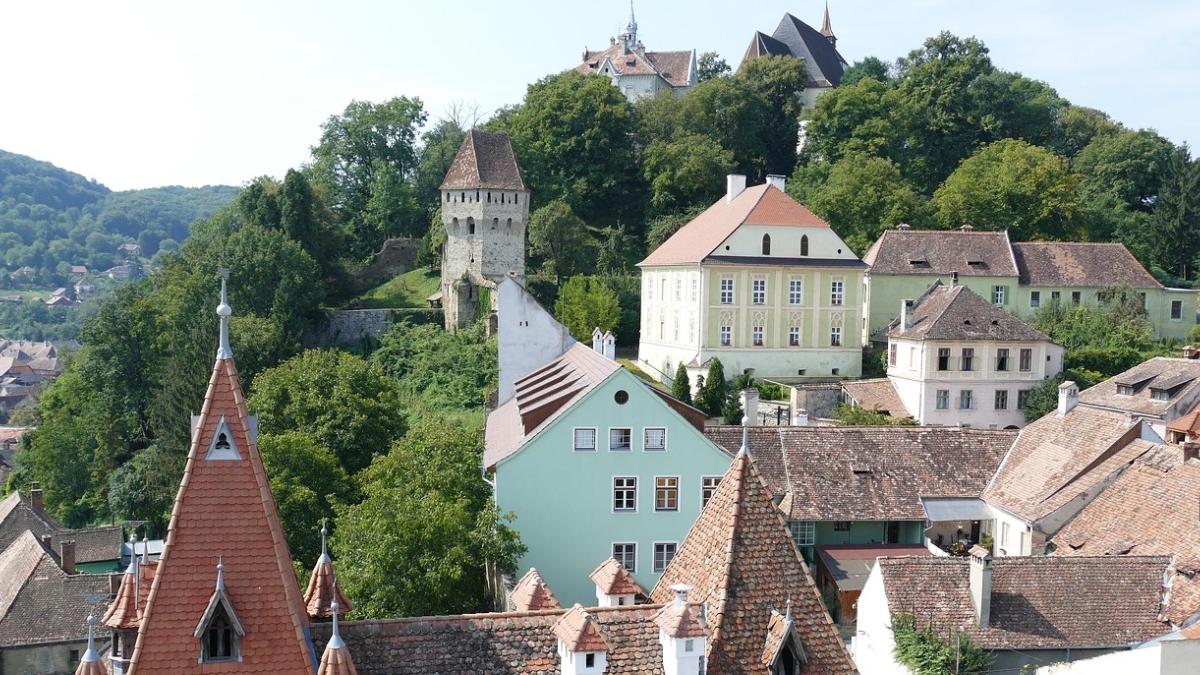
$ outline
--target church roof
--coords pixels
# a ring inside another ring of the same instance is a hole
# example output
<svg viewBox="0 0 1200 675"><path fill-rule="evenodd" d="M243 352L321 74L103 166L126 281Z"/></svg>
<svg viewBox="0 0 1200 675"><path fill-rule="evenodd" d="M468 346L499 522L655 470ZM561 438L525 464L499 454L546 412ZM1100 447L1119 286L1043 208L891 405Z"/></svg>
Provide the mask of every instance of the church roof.
<svg viewBox="0 0 1200 675"><path fill-rule="evenodd" d="M792 15L787 13L771 36L756 32L743 58L743 64L754 58L770 55L788 55L803 59L809 76L809 86L826 87L836 87L840 82L847 63L826 35ZM832 34L826 14L824 29Z"/></svg>
<svg viewBox="0 0 1200 675"><path fill-rule="evenodd" d="M528 190L523 178L507 132L490 132L473 129L468 132L453 161L440 188L442 190L465 190L488 189L524 191Z"/></svg>

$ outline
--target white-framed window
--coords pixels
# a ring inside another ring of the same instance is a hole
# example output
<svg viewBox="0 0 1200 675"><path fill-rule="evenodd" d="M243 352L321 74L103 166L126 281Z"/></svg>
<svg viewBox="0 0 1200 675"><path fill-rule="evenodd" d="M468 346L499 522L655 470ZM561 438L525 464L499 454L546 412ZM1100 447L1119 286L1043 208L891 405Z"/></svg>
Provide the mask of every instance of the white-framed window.
<svg viewBox="0 0 1200 675"><path fill-rule="evenodd" d="M842 345L842 328L838 326L835 326L830 328L830 346L838 347Z"/></svg>
<svg viewBox="0 0 1200 675"><path fill-rule="evenodd" d="M648 427L644 429L644 441L643 446L645 451L662 451L666 450L666 442L667 432L666 428L660 427Z"/></svg>
<svg viewBox="0 0 1200 675"><path fill-rule="evenodd" d="M622 452L631 450L632 442L632 430L629 428L609 428L609 450Z"/></svg>
<svg viewBox="0 0 1200 675"><path fill-rule="evenodd" d="M844 304L844 281L840 280L833 280L831 283L831 305L840 306Z"/></svg>
<svg viewBox="0 0 1200 675"><path fill-rule="evenodd" d="M1183 314L1183 304L1181 300L1172 300L1170 307L1170 318L1174 321L1181 321Z"/></svg>
<svg viewBox="0 0 1200 675"><path fill-rule="evenodd" d="M594 428L576 428L573 433L574 439L574 451L579 452L588 452L596 450L596 442L597 430Z"/></svg>
<svg viewBox="0 0 1200 675"><path fill-rule="evenodd" d="M790 326L788 334L788 344L792 347L798 347L801 343L801 329L797 326Z"/></svg>
<svg viewBox="0 0 1200 675"><path fill-rule="evenodd" d="M764 345L764 327L760 325L752 326L752 346L761 347Z"/></svg>
<svg viewBox="0 0 1200 675"><path fill-rule="evenodd" d="M973 369L974 348L963 348L961 355L961 371L972 371Z"/></svg>
<svg viewBox="0 0 1200 675"><path fill-rule="evenodd" d="M613 478L613 512L636 512L637 508L637 477L625 476L621 476Z"/></svg>
<svg viewBox="0 0 1200 675"><path fill-rule="evenodd" d="M936 391L936 409L941 410L948 410L950 406L949 403L949 398L950 394L949 390L941 389Z"/></svg>
<svg viewBox="0 0 1200 675"><path fill-rule="evenodd" d="M993 287L993 303L998 306L1006 304L1007 300L1007 287L1005 286L998 285Z"/></svg>
<svg viewBox="0 0 1200 675"><path fill-rule="evenodd" d="M890 366L896 366L898 360L897 356L898 352L898 345L894 344L889 344L888 357L888 362Z"/></svg>
<svg viewBox="0 0 1200 675"><path fill-rule="evenodd" d="M1017 408L1020 410L1024 410L1027 404L1027 400L1032 393L1032 390L1019 390L1017 396Z"/></svg>
<svg viewBox="0 0 1200 675"><path fill-rule="evenodd" d="M705 506L715 493L722 479L722 476L706 476L702 478L702 501L701 499L702 508Z"/></svg>
<svg viewBox="0 0 1200 675"><path fill-rule="evenodd" d="M659 476L655 478L655 511L677 511L679 507L679 478L676 476Z"/></svg>
<svg viewBox="0 0 1200 675"><path fill-rule="evenodd" d="M792 521L789 525L794 539L797 546L812 546L815 542L815 523L812 521Z"/></svg>
<svg viewBox="0 0 1200 675"><path fill-rule="evenodd" d="M797 278L789 279L788 302L792 305L801 305L803 302L803 279Z"/></svg>
<svg viewBox="0 0 1200 675"><path fill-rule="evenodd" d="M1061 291L1051 291L1051 303L1057 304L1061 302Z"/></svg>
<svg viewBox="0 0 1200 675"><path fill-rule="evenodd" d="M624 567L631 574L636 573L636 543L614 543L612 547L612 557Z"/></svg>
<svg viewBox="0 0 1200 675"><path fill-rule="evenodd" d="M997 410L1008 410L1008 390L995 390L994 409Z"/></svg>
<svg viewBox="0 0 1200 675"><path fill-rule="evenodd" d="M732 327L727 325L723 325L719 327L719 335L720 345L724 347L732 346Z"/></svg>
<svg viewBox="0 0 1200 675"><path fill-rule="evenodd" d="M670 563L676 553L678 544L675 542L656 542L654 545L653 568L653 573L662 573Z"/></svg>
<svg viewBox="0 0 1200 675"><path fill-rule="evenodd" d="M690 282L690 297L689 295L690 302L696 302L698 299L698 279L693 277Z"/></svg>
<svg viewBox="0 0 1200 675"><path fill-rule="evenodd" d="M968 410L973 408L973 394L972 390L961 390L960 393L959 409Z"/></svg>
<svg viewBox="0 0 1200 675"><path fill-rule="evenodd" d="M1009 370L1009 349L1005 348L997 348L996 366L996 370L1002 372Z"/></svg>
<svg viewBox="0 0 1200 675"><path fill-rule="evenodd" d="M731 277L724 277L720 279L720 304L733 304L734 298L734 279Z"/></svg>
<svg viewBox="0 0 1200 675"><path fill-rule="evenodd" d="M678 277L675 280L675 301L682 301L682 291L683 283L682 278Z"/></svg>
<svg viewBox="0 0 1200 675"><path fill-rule="evenodd" d="M762 305L766 303L766 288L767 282L765 278L757 278L752 280L752 304L758 305Z"/></svg>
<svg viewBox="0 0 1200 675"><path fill-rule="evenodd" d="M1031 291L1029 304L1030 308L1036 308L1040 307L1040 291Z"/></svg>
<svg viewBox="0 0 1200 675"><path fill-rule="evenodd" d="M1019 352L1019 370L1022 372L1030 372L1032 363L1032 349L1028 348L1022 348Z"/></svg>
<svg viewBox="0 0 1200 675"><path fill-rule="evenodd" d="M951 349L947 348L938 348L937 355L937 371L945 371L949 370L950 358Z"/></svg>
<svg viewBox="0 0 1200 675"><path fill-rule="evenodd" d="M1002 547L1000 551L1000 555L1007 555L1007 551L1006 549L1008 545L1010 527L1008 522L1001 522L1001 535L1000 542Z"/></svg>

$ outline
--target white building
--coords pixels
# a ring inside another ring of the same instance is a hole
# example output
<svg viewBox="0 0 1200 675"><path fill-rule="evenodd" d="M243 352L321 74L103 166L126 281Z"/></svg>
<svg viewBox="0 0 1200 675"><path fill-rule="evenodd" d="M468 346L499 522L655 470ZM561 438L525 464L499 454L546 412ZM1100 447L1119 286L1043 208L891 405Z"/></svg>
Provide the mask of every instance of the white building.
<svg viewBox="0 0 1200 675"><path fill-rule="evenodd" d="M515 278L505 278L497 285L498 343L498 403L503 404L513 396L517 380L560 357L576 342L567 329L552 316Z"/></svg>
<svg viewBox="0 0 1200 675"><path fill-rule="evenodd" d="M698 81L696 50L684 51L654 52L646 50L637 33L638 28L631 3L629 20L623 33L611 39L607 49L597 51L585 48L582 55L582 62L575 71L585 74L598 74L609 78L615 87L631 101L647 96L653 96L664 91L683 93L696 85Z"/></svg>

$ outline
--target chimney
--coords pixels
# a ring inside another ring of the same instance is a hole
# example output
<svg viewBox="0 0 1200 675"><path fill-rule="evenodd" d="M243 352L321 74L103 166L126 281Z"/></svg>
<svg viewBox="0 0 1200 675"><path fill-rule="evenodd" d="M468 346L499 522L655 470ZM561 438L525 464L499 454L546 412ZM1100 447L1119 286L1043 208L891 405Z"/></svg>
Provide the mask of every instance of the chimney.
<svg viewBox="0 0 1200 675"><path fill-rule="evenodd" d="M759 424L758 409L759 394L758 390L752 387L748 387L741 392L741 399L744 415L749 418L750 424L755 426Z"/></svg>
<svg viewBox="0 0 1200 675"><path fill-rule="evenodd" d="M599 327L595 327L592 333L592 347L595 352L603 353L603 336Z"/></svg>
<svg viewBox="0 0 1200 675"><path fill-rule="evenodd" d="M1200 460L1200 443L1192 440L1182 442L1183 460L1185 462L1192 459L1196 459Z"/></svg>
<svg viewBox="0 0 1200 675"><path fill-rule="evenodd" d="M76 574L76 542L72 540L60 542L60 566L66 574L71 575Z"/></svg>
<svg viewBox="0 0 1200 675"><path fill-rule="evenodd" d="M561 617L551 630L557 638L557 651L559 658L559 667L562 675L601 675L606 671L608 645L595 619L577 603Z"/></svg>
<svg viewBox="0 0 1200 675"><path fill-rule="evenodd" d="M731 202L746 189L746 176L739 174L729 174L727 177L727 188L726 201Z"/></svg>
<svg viewBox="0 0 1200 675"><path fill-rule="evenodd" d="M797 408L793 417L793 426L809 426L809 412L804 408Z"/></svg>
<svg viewBox="0 0 1200 675"><path fill-rule="evenodd" d="M969 584L972 603L978 626L984 628L989 627L990 615L990 604L992 589L992 558L988 550L976 544L969 552Z"/></svg>
<svg viewBox="0 0 1200 675"><path fill-rule="evenodd" d="M1057 416L1062 417L1068 413L1075 407L1078 402L1079 389L1074 381L1066 381L1058 386L1058 401Z"/></svg>
<svg viewBox="0 0 1200 675"><path fill-rule="evenodd" d="M904 299L901 304L900 323L901 330L907 330L911 328L913 320L914 300L910 299Z"/></svg>
<svg viewBox="0 0 1200 675"><path fill-rule="evenodd" d="M786 176L779 174L768 174L766 178L767 183L781 191L785 191L785 184Z"/></svg>
<svg viewBox="0 0 1200 675"><path fill-rule="evenodd" d="M40 538L41 543L44 549L51 551L53 550L52 539L51 535L47 534L43 534Z"/></svg>
<svg viewBox="0 0 1200 675"><path fill-rule="evenodd" d="M959 275L958 271L951 271L951 287L955 287L958 286L959 280Z"/></svg>
<svg viewBox="0 0 1200 675"><path fill-rule="evenodd" d="M967 232L973 231L974 229L973 224L965 223L959 227L960 231Z"/></svg>
<svg viewBox="0 0 1200 675"><path fill-rule="evenodd" d="M42 514L44 507L42 491L38 482L33 482L30 486L30 495L31 505L34 510Z"/></svg>
<svg viewBox="0 0 1200 675"><path fill-rule="evenodd" d="M702 611L690 606L687 601L687 593L691 588L685 584L675 584L670 587L675 594L673 602L665 606L655 617L655 622L659 629L659 639L663 652L663 675L686 675L705 672L701 663L705 654L708 633Z"/></svg>
<svg viewBox="0 0 1200 675"><path fill-rule="evenodd" d="M602 352L604 356L610 360L615 360L615 337L611 331L606 331L602 337Z"/></svg>

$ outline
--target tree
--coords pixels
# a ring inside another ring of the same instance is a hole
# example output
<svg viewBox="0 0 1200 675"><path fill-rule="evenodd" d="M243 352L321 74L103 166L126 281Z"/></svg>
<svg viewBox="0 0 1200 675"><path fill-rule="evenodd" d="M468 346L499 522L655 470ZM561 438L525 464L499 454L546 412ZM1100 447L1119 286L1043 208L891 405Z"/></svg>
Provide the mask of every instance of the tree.
<svg viewBox="0 0 1200 675"><path fill-rule="evenodd" d="M135 453L133 457L113 472L109 480L109 509L114 518L125 521L146 521L148 532L164 535L186 460L186 451L170 450L159 444L154 444Z"/></svg>
<svg viewBox="0 0 1200 675"><path fill-rule="evenodd" d="M654 141L645 149L643 174L650 187L650 206L654 213L666 213L710 203L721 194L725 176L733 171L734 165L733 155L710 138L696 133L685 133L670 141Z"/></svg>
<svg viewBox="0 0 1200 675"><path fill-rule="evenodd" d="M1061 159L1049 151L1019 140L1005 139L987 146L961 164L934 194L933 203L939 220L945 228L968 224L988 230L1008 230L1015 241L1041 239L1071 239L1079 236L1083 221L1083 209L1079 197L1077 177L1066 170Z"/></svg>
<svg viewBox="0 0 1200 675"><path fill-rule="evenodd" d="M616 293L596 277L582 276L573 276L562 286L554 307L555 316L571 333L576 339L586 343L590 340L594 328L599 327L602 332L610 331L617 327L622 313Z"/></svg>
<svg viewBox="0 0 1200 675"><path fill-rule="evenodd" d="M1101 290L1100 295L1108 300L1102 305L1089 305L1067 306L1060 303L1045 304L1035 312L1033 324L1036 329L1048 335L1056 343L1063 346L1069 354L1075 350L1087 347L1143 350L1148 348L1153 340L1153 327L1148 320L1138 292L1131 289L1110 288Z"/></svg>
<svg viewBox="0 0 1200 675"><path fill-rule="evenodd" d="M1070 381L1074 382L1081 391L1088 388L1105 379L1102 373L1086 370L1076 369L1065 371L1054 377L1045 379L1027 395L1024 407L1022 411L1027 422L1032 422L1055 410L1058 404L1058 388L1063 382Z"/></svg>
<svg viewBox="0 0 1200 675"><path fill-rule="evenodd" d="M729 384L726 380L722 363L718 358L714 357L711 361L702 386L697 395L695 402L698 407L711 417L721 415L730 391Z"/></svg>
<svg viewBox="0 0 1200 675"><path fill-rule="evenodd" d="M898 166L889 159L848 154L832 166L826 179L819 187L809 190L809 196L805 203L830 224L857 253L863 254L885 229L903 222L920 226L927 222L929 207L912 184L902 177ZM805 189L800 184L796 190Z"/></svg>
<svg viewBox="0 0 1200 675"><path fill-rule="evenodd" d="M1188 151L1185 147L1174 150L1171 154L1165 178L1158 195L1149 229L1151 236L1151 253L1155 262L1163 268L1184 279L1194 278L1200 261L1200 160L1188 160Z"/></svg>
<svg viewBox="0 0 1200 675"><path fill-rule="evenodd" d="M1054 144L1055 151L1064 157L1075 158L1078 153L1099 137L1116 135L1122 127L1101 111L1081 106L1069 105L1058 111L1056 121L1057 139Z"/></svg>
<svg viewBox="0 0 1200 675"><path fill-rule="evenodd" d="M1083 188L1088 194L1111 193L1132 210L1149 212L1169 171L1175 149L1168 140L1149 130L1132 131L1122 130L1115 133L1101 134L1081 150L1075 159L1075 167L1083 176Z"/></svg>
<svg viewBox="0 0 1200 675"><path fill-rule="evenodd" d="M746 77L736 76L710 80L697 86L681 99L678 113L679 131L702 134L732 153L736 171L747 175L753 180L761 180L767 170L767 144L777 142L779 138L787 138L785 130L777 131L769 127L772 115L763 96Z"/></svg>
<svg viewBox="0 0 1200 675"><path fill-rule="evenodd" d="M285 432L281 434L262 434L259 439L259 447L277 506L279 515L293 558L305 568L311 568L320 553L320 531L323 521L335 517L335 506L353 503L357 496L351 479L332 452L311 435L298 432Z"/></svg>
<svg viewBox="0 0 1200 675"><path fill-rule="evenodd" d="M895 88L873 78L864 78L856 83L842 85L822 95L811 112L811 118L805 129L804 161L818 159L835 164L843 155L856 153L889 158L899 163L907 159L903 125L898 116L901 109L900 94Z"/></svg>
<svg viewBox="0 0 1200 675"><path fill-rule="evenodd" d="M935 632L932 624L920 629L913 614L892 614L891 627L895 643L893 651L896 660L916 675L943 675L949 673L968 675L989 673L995 661L994 655L974 643L966 633L961 630L954 631L953 641Z"/></svg>
<svg viewBox="0 0 1200 675"><path fill-rule="evenodd" d="M260 374L253 384L247 404L259 417L261 434L276 434L297 431L310 435L322 446L329 449L348 473L353 474L368 465L373 455L382 451L405 432L406 419L399 405L399 391L396 383L378 368L359 357L340 351L308 350Z"/></svg>
<svg viewBox="0 0 1200 675"><path fill-rule="evenodd" d="M754 58L743 64L735 77L745 80L758 95L764 105L765 133L763 140L764 151L762 160L765 173L788 174L796 164L796 144L788 141L799 139L799 122L802 103L801 97L808 81L808 72L803 61L789 56L772 56Z"/></svg>
<svg viewBox="0 0 1200 675"><path fill-rule="evenodd" d="M544 270L554 278L556 284L566 277L580 273L594 263L596 245L583 220L576 216L570 205L564 200L553 200L535 211L530 218L528 233L530 253L541 258Z"/></svg>
<svg viewBox="0 0 1200 675"><path fill-rule="evenodd" d="M482 409L489 391L495 387L498 375L496 347L485 340L482 321L468 330L449 333L435 325L413 325L404 321L394 325L380 337L380 344L370 357L371 362L396 381L406 407L427 410L441 410Z"/></svg>
<svg viewBox="0 0 1200 675"><path fill-rule="evenodd" d="M628 234L624 225L620 224L605 229L603 238L600 243L596 261L596 271L603 275L624 275L632 272L633 268L644 253L644 249L636 238Z"/></svg>
<svg viewBox="0 0 1200 675"><path fill-rule="evenodd" d="M681 401L690 405L692 404L692 386L687 369L683 361L678 364L672 383L671 392L673 397Z"/></svg>
<svg viewBox="0 0 1200 675"><path fill-rule="evenodd" d="M422 136L423 143L420 153L415 177L416 195L421 204L430 210L435 209L439 203L440 186L466 136L466 130L458 119L453 116L441 119Z"/></svg>
<svg viewBox="0 0 1200 675"><path fill-rule="evenodd" d="M728 75L732 71L727 62L716 52L708 51L700 54L697 61L697 74L698 82L704 82L714 78Z"/></svg>
<svg viewBox="0 0 1200 675"><path fill-rule="evenodd" d="M877 57L869 56L853 64L844 70L839 86L852 85L864 79L873 79L886 84L890 79L890 70L889 65Z"/></svg>
<svg viewBox="0 0 1200 675"><path fill-rule="evenodd" d="M833 411L831 416L843 425L850 426L912 426L917 423L910 417L895 417L873 410L869 410L845 404L839 404Z"/></svg>

